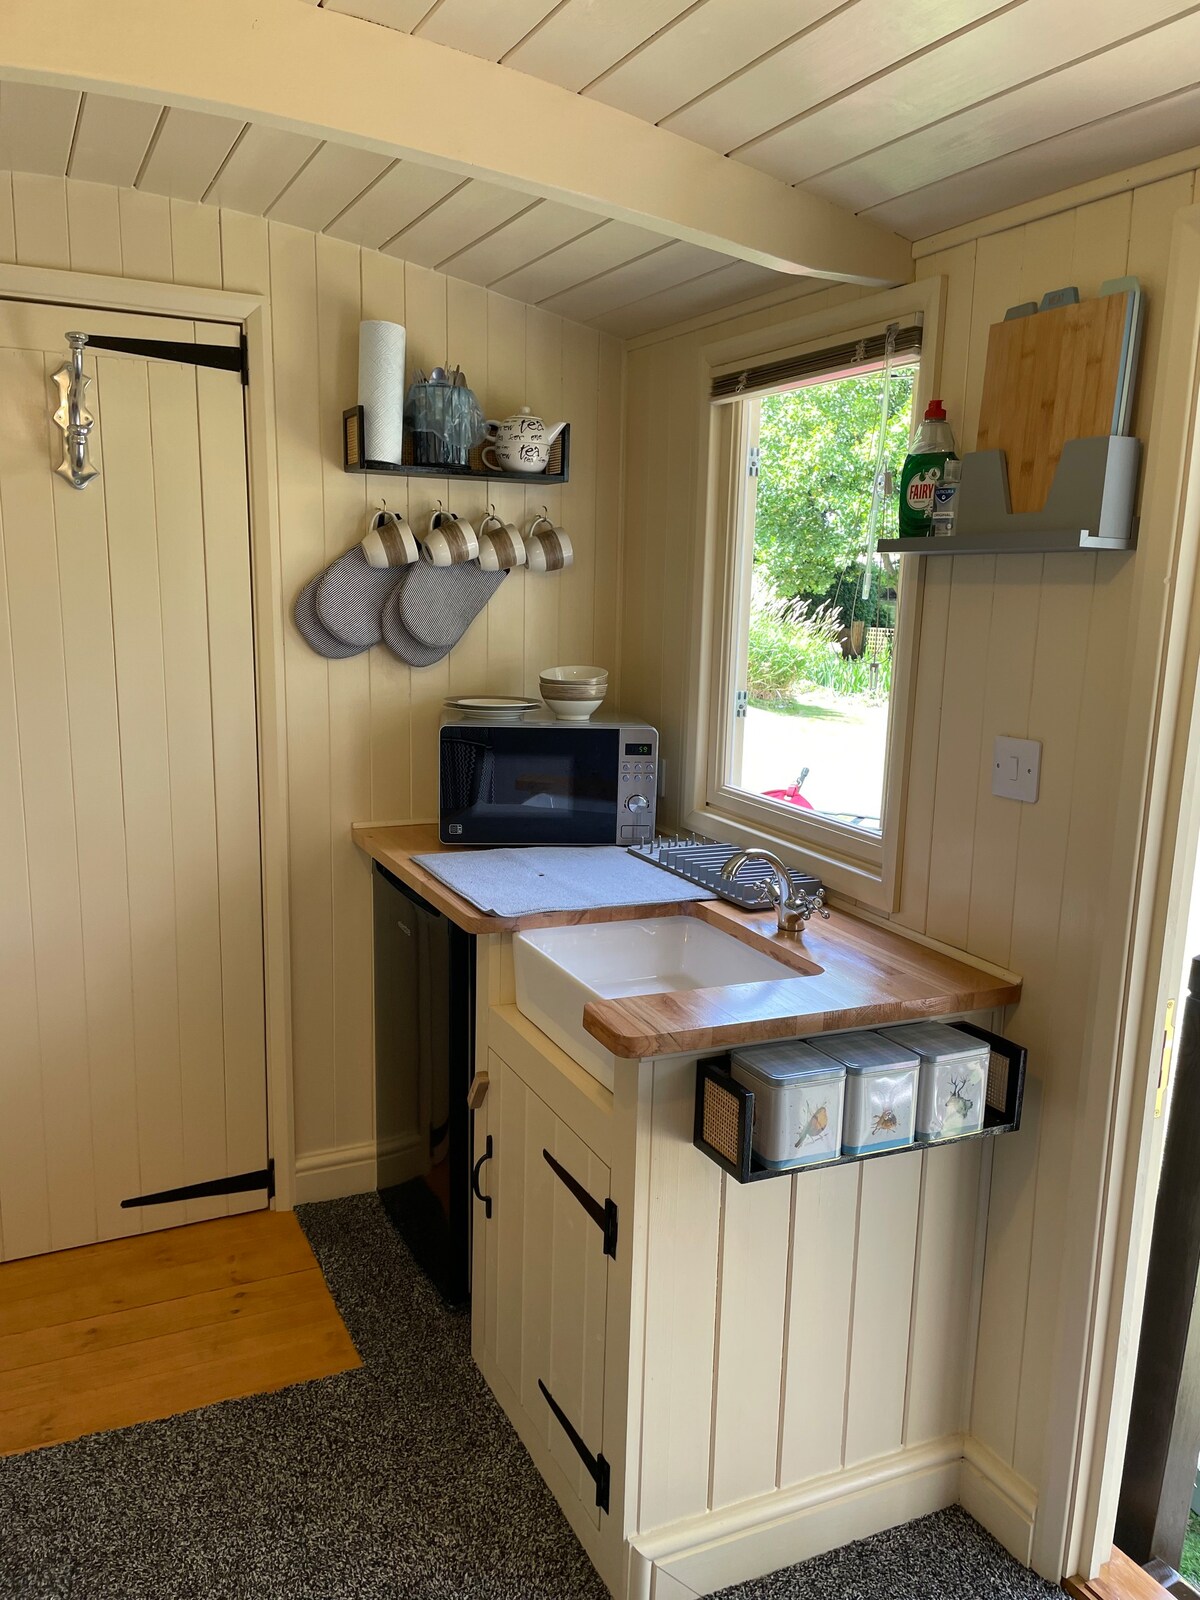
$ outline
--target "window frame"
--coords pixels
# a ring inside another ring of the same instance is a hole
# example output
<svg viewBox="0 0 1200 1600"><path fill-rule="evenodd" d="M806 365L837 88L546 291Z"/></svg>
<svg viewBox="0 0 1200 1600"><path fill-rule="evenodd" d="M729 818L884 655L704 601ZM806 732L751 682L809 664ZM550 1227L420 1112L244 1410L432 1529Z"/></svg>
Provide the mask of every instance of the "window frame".
<svg viewBox="0 0 1200 1600"><path fill-rule="evenodd" d="M744 467L749 446L753 395L740 402L710 400L712 378L755 361L779 359L874 331L886 323L919 313L923 316L922 350L913 395L913 427L939 389L945 280L934 276L881 294L867 296L702 346L698 365L703 397L701 495L706 507L702 555L692 596L692 616L698 619L698 666L688 711L689 753L684 776L685 825L706 834L781 850L820 875L832 891L884 912L896 910L907 794L925 563L906 560L898 601L880 835L735 790L723 777L724 752L733 746L734 672L743 624L748 542L742 536L753 488Z"/></svg>

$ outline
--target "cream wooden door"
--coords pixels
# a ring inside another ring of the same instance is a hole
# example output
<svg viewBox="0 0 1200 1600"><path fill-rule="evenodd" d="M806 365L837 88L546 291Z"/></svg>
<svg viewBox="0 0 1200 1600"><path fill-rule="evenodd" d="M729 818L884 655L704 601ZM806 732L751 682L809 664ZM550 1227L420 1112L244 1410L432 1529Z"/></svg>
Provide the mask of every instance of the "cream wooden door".
<svg viewBox="0 0 1200 1600"><path fill-rule="evenodd" d="M603 1450L608 1268L604 1231L586 1210L583 1198L602 1208L610 1192L610 1169L504 1060L490 1051L487 1130L493 1134L493 1158L484 1166L481 1180L493 1196L493 1218L486 1222L485 1314L492 1320L486 1339L499 1374L561 1470L562 1479L596 1527L609 1502ZM582 1457L585 1451L605 1474L604 1491Z"/></svg>
<svg viewBox="0 0 1200 1600"><path fill-rule="evenodd" d="M9 1259L265 1205L266 1190L123 1209L123 1201L267 1168L262 925L257 748L243 396L240 374L179 360L87 351L97 481L78 492L55 473L63 438L48 418L58 397L49 380L66 353L65 333L236 347L236 327L9 302L0 306L0 1258Z"/></svg>

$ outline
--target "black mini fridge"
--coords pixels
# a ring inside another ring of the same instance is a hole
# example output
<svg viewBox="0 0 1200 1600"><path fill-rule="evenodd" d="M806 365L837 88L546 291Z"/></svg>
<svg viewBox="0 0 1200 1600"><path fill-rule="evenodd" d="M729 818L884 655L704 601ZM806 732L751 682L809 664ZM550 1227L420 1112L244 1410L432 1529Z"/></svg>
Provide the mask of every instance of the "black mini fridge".
<svg viewBox="0 0 1200 1600"><path fill-rule="evenodd" d="M374 866L374 923L377 1188L384 1208L418 1263L451 1307L470 1303L470 1114L466 1100L473 1071L475 986L475 941L378 863Z"/></svg>

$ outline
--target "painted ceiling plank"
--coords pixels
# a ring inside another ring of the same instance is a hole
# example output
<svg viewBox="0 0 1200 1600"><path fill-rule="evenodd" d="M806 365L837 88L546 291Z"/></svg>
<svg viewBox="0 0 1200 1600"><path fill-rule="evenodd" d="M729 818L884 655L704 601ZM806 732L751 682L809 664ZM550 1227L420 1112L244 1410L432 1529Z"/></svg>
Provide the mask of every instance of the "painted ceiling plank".
<svg viewBox="0 0 1200 1600"><path fill-rule="evenodd" d="M1045 139L1190 86L1195 80L1195 63L1200 51L1200 13L1194 13L1122 45L1119 52L1104 52L969 109L812 180L807 187L856 210L874 206Z"/></svg>
<svg viewBox="0 0 1200 1600"><path fill-rule="evenodd" d="M391 164L387 156L342 145L324 144L270 208L268 217L319 233Z"/></svg>
<svg viewBox="0 0 1200 1600"><path fill-rule="evenodd" d="M538 304L587 280L662 247L668 241L658 234L620 222L608 222L494 283L496 290L531 304Z"/></svg>
<svg viewBox="0 0 1200 1600"><path fill-rule="evenodd" d="M437 0L322 0L324 9L382 25L399 31L410 32L435 5Z"/></svg>
<svg viewBox="0 0 1200 1600"><path fill-rule="evenodd" d="M1065 8L1060 0L1026 0L1023 5L1003 13L817 109L744 149L738 157L789 182L798 183L1013 87L1019 81L1046 73L1178 14L1183 8L1178 0L1144 0L1134 13L1126 0L1091 0L1086 9ZM1030 35L1037 38L1036 56L1027 51ZM931 78L937 82L937 95L929 95Z"/></svg>
<svg viewBox="0 0 1200 1600"><path fill-rule="evenodd" d="M116 98L96 93L84 95L68 172L72 178L122 187L133 187L163 108L153 103Z"/></svg>
<svg viewBox="0 0 1200 1600"><path fill-rule="evenodd" d="M876 72L997 10L997 0L907 0L900 8L891 0L858 0L680 111L664 119L663 127L726 154ZM931 101L937 94L933 79L926 85Z"/></svg>
<svg viewBox="0 0 1200 1600"><path fill-rule="evenodd" d="M378 248L459 186L464 181L456 174L410 162L398 162L325 227L325 232L368 248Z"/></svg>
<svg viewBox="0 0 1200 1600"><path fill-rule="evenodd" d="M747 26L746 0L705 0L585 89L586 95L651 122L661 121L834 10L844 0L755 0L752 26ZM791 115L795 107L788 103L785 114Z"/></svg>
<svg viewBox="0 0 1200 1600"><path fill-rule="evenodd" d="M777 288L785 288L796 294L805 281L742 262L732 263L592 318L592 326L626 339L657 330L692 317L734 305ZM809 280L818 288L827 287L822 280Z"/></svg>
<svg viewBox="0 0 1200 1600"><path fill-rule="evenodd" d="M485 237L439 263L441 269L454 276L489 286L499 283L510 274L576 238L597 231L601 225L596 215L554 202L543 201Z"/></svg>
<svg viewBox="0 0 1200 1600"><path fill-rule="evenodd" d="M672 288L726 263L714 252L676 241L660 249L542 302L543 308L573 320L586 321L655 292Z"/></svg>
<svg viewBox="0 0 1200 1600"><path fill-rule="evenodd" d="M588 98L444 46L291 0L208 0L204 7L172 6L169 31L154 0L107 0L103 9L72 4L72 51L61 50L61 13L40 0L6 0L3 40L4 70L14 80L160 100L170 105L254 121L495 182L772 268L864 284L905 281L913 271L907 242L824 201ZM642 32L658 18L651 5L639 12ZM430 108L451 104L455 115L430 115ZM947 11L968 0L940 0Z"/></svg>
<svg viewBox="0 0 1200 1600"><path fill-rule="evenodd" d="M317 139L274 128L251 124L204 197L208 203L262 217L320 145Z"/></svg>
<svg viewBox="0 0 1200 1600"><path fill-rule="evenodd" d="M560 0L443 0L440 4L411 30L421 37L495 62L527 36L558 4Z"/></svg>
<svg viewBox="0 0 1200 1600"><path fill-rule="evenodd" d="M592 0L568 0L539 28L504 57L505 65L577 92L690 7L691 0L605 0L601 5Z"/></svg>
<svg viewBox="0 0 1200 1600"><path fill-rule="evenodd" d="M31 172L61 177L65 175L81 97L76 91L7 82L0 86L0 169Z"/></svg>
<svg viewBox="0 0 1200 1600"><path fill-rule="evenodd" d="M204 196L245 124L237 119L174 107L169 109L159 128L156 140L138 181L138 187L145 191L197 202Z"/></svg>
<svg viewBox="0 0 1200 1600"><path fill-rule="evenodd" d="M889 224L916 240L1030 200L1187 148L1200 122L1200 87L1191 86L1176 94L1085 125L894 199L878 209Z"/></svg>
<svg viewBox="0 0 1200 1600"><path fill-rule="evenodd" d="M528 195L478 181L469 181L410 225L384 247L386 252L421 265L435 267L497 229L533 204Z"/></svg>

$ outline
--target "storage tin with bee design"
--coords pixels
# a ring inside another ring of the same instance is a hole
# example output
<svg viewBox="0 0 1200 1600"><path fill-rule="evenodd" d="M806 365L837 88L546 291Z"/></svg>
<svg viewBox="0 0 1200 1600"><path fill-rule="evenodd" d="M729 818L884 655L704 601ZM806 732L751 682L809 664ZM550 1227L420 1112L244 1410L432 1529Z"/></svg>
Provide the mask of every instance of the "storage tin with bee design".
<svg viewBox="0 0 1200 1600"><path fill-rule="evenodd" d="M841 1153L846 1156L858 1156L913 1144L920 1059L916 1054L871 1031L859 1031L814 1037L809 1041L812 1047L842 1064L847 1069Z"/></svg>
<svg viewBox="0 0 1200 1600"><path fill-rule="evenodd" d="M973 1036L942 1023L915 1023L880 1030L883 1037L919 1056L921 1062L916 1121L916 1139L921 1142L933 1142L961 1137L981 1131L984 1117L990 1047Z"/></svg>
<svg viewBox="0 0 1200 1600"><path fill-rule="evenodd" d="M777 1168L798 1167L839 1157L841 1152L842 1120L845 1067L801 1041L797 1040L733 1051L731 1058L732 1076L755 1095L752 1146L755 1157L766 1166Z"/></svg>

